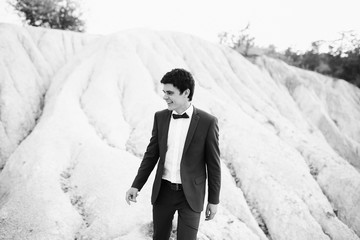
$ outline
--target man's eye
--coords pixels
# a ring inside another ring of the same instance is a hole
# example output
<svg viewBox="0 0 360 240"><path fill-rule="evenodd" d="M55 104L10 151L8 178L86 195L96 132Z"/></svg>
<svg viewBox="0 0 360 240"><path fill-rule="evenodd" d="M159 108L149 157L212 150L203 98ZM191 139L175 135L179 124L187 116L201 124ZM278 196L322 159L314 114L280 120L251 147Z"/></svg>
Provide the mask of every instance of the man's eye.
<svg viewBox="0 0 360 240"><path fill-rule="evenodd" d="M173 93L174 92L167 91L163 91L164 93L168 95L172 95Z"/></svg>

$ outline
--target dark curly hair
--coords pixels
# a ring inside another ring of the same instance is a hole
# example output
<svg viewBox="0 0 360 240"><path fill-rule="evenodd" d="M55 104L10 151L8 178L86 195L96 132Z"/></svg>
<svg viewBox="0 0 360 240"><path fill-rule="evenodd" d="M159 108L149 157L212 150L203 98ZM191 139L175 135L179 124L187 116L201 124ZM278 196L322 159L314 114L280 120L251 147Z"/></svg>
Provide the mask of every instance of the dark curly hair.
<svg viewBox="0 0 360 240"><path fill-rule="evenodd" d="M188 97L189 101L192 101L193 94L194 92L195 82L191 73L183 69L177 68L166 73L163 77L160 82L164 84L173 84L174 86L175 87L179 89L181 95L186 89L190 89L190 93Z"/></svg>

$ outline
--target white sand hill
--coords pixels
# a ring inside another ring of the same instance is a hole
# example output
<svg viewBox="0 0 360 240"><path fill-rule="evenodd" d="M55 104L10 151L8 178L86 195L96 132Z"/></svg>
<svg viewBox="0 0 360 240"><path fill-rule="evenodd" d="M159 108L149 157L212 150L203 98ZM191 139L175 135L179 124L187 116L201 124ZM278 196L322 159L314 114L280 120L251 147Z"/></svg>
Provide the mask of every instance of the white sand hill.
<svg viewBox="0 0 360 240"><path fill-rule="evenodd" d="M150 137L154 112L166 108L162 95L161 77L172 68L185 68L193 73L196 81L193 104L215 115L219 119L222 168L222 182L221 201L216 218L206 223L202 217L199 235L200 240L236 239L249 240L360 240L360 90L346 82L289 66L280 61L261 56L249 61L233 50L181 33L132 30L106 36L99 36L61 31L0 24L0 239L124 239L135 240L151 239L152 210L150 200L152 176L141 192L137 203L128 206L125 201L125 192L130 187Z"/></svg>

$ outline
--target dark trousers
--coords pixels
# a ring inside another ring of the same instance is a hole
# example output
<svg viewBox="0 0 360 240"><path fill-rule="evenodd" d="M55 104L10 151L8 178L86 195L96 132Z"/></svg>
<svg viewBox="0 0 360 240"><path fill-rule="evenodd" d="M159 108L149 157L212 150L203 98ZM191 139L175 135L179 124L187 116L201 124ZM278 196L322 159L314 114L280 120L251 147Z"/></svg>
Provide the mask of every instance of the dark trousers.
<svg viewBox="0 0 360 240"><path fill-rule="evenodd" d="M196 240L199 225L200 217L201 213L193 211L187 202L183 190L172 190L169 184L168 185L163 179L158 198L157 199L153 206L153 217L154 231L153 240L169 240L170 235L172 228L172 222L175 212L178 211L177 240Z"/></svg>

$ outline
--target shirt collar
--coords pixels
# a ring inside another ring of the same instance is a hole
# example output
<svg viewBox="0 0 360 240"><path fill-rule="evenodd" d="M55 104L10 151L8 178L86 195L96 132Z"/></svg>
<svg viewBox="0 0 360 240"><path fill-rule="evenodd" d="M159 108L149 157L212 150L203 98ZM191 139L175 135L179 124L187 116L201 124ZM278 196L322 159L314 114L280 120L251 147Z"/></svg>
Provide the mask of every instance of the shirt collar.
<svg viewBox="0 0 360 240"><path fill-rule="evenodd" d="M188 109L183 112L179 114L181 115L185 113L191 118L192 114L193 114L194 108L192 104L190 102L190 106L187 108ZM172 111L172 113L176 113L177 114L175 111Z"/></svg>

